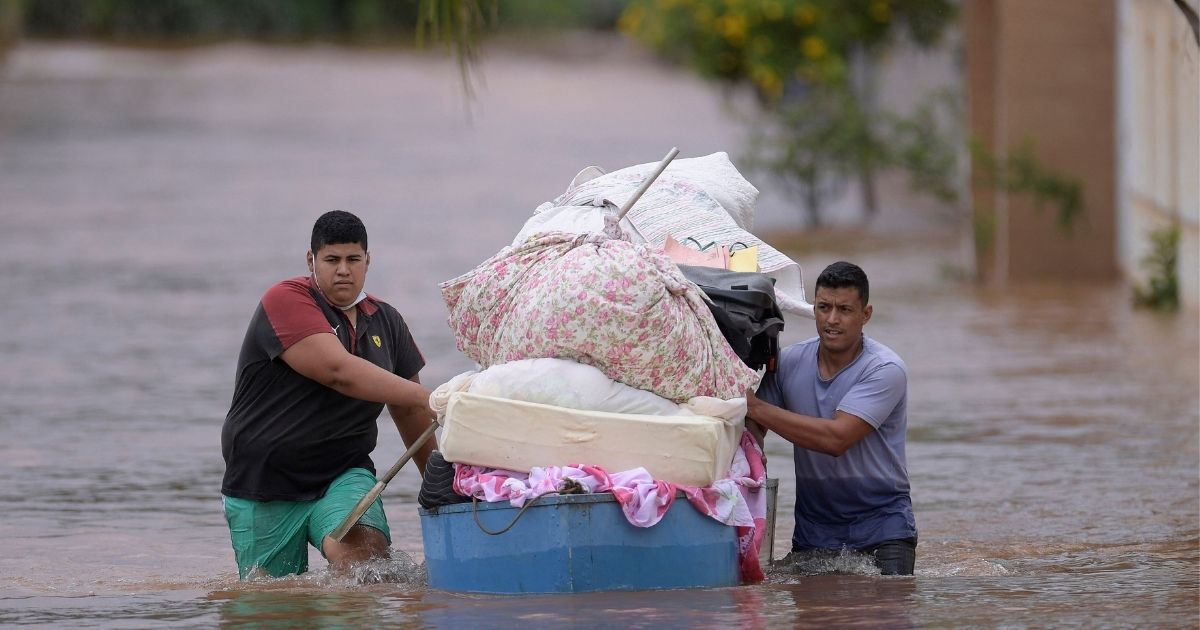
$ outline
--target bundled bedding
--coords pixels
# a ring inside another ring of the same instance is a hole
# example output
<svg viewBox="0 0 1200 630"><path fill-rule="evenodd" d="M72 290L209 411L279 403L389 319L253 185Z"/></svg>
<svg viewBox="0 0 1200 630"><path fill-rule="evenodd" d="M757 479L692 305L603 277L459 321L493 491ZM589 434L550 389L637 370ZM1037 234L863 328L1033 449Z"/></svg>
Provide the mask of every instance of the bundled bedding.
<svg viewBox="0 0 1200 630"><path fill-rule="evenodd" d="M735 243L752 255L751 266L774 279L781 309L808 315L799 266L749 233L757 190L743 179L723 153L672 163L622 219L615 208L629 200L652 165L640 165L608 174L592 166L580 172L561 196L537 208L512 243L470 271L440 285L458 349L479 364L477 369L458 376L435 390L431 402L444 428L440 442L445 459L455 464L454 490L484 500L508 500L516 505L568 482L592 491L612 491L632 524L645 527L655 524L680 490L699 511L738 529L743 581L762 580L757 558L765 514L763 453L744 431L745 394L759 383L760 374L735 353L715 318L703 290L684 276L667 250L681 239L719 243L721 253Z"/></svg>

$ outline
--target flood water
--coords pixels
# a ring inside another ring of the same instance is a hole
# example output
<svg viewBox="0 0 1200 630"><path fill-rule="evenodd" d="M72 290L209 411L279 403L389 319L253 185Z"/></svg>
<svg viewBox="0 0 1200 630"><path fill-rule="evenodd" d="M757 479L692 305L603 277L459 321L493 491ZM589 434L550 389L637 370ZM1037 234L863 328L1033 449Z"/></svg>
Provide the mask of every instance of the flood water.
<svg viewBox="0 0 1200 630"><path fill-rule="evenodd" d="M882 578L853 556L814 566L773 569L763 585L707 590L513 597L452 594L424 586L414 468L403 470L384 495L398 559L380 568L387 582L370 584L330 577L316 554L308 575L274 581L238 583L218 494L223 465L218 442L244 327L264 288L283 277L302 274L311 220L329 208L353 209L369 226L373 259L367 289L394 302L406 316L429 362L422 379L435 386L471 365L455 351L436 284L475 266L505 244L536 205L557 195L580 168L593 163L610 169L658 159L676 145L685 157L740 150L738 125L722 108L718 90L648 60L612 40L587 41L549 57L507 48L490 50L477 103L467 114L452 61L391 51L229 46L183 51L130 51L75 44L24 44L0 73L0 350L0 625L124 628L234 625L391 627L767 627L821 625L873 627L1195 627L1200 620L1200 347L1196 313L1161 315L1131 309L1125 285L1050 284L987 290L951 279L961 241L890 192L877 228L858 235L802 235L795 252L810 285L822 266L837 259L855 260L871 274L875 315L867 331L905 357L910 371L909 467L920 540L915 577ZM769 473L782 484L775 556L789 547L792 479L789 447L775 439L768 443ZM765 188L759 221L764 230L793 228L793 209ZM385 415L375 465L386 469L404 449ZM784 333L790 342L810 336L811 324L799 320Z"/></svg>

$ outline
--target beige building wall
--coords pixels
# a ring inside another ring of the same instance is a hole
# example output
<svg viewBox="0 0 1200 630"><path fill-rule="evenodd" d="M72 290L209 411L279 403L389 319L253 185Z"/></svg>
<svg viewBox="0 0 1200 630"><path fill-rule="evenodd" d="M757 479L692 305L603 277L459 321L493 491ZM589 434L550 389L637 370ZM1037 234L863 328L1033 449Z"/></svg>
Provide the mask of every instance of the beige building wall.
<svg viewBox="0 0 1200 630"><path fill-rule="evenodd" d="M1118 255L1121 270L1136 282L1145 282L1147 274L1140 262L1149 250L1151 233L1176 222L1181 230L1178 269L1181 301L1193 309L1200 306L1200 123L1200 47L1182 11L1171 0L1125 0L1118 3L1118 141L1120 149L1118 199L1119 234ZM1200 0L1185 0L1194 11L1200 9Z"/></svg>
<svg viewBox="0 0 1200 630"><path fill-rule="evenodd" d="M1117 279L1115 202L1117 162L1115 140L1116 76L1116 8L1113 2L1092 0L969 0L965 7L969 124L972 135L1000 159L1026 141L1032 142L1039 162L1054 171L1082 182L1085 214L1068 233L1056 228L1054 208L1038 208L1028 194L1010 194L973 183L973 205L977 227L986 236L977 250L977 265L984 278L997 282L1046 278Z"/></svg>

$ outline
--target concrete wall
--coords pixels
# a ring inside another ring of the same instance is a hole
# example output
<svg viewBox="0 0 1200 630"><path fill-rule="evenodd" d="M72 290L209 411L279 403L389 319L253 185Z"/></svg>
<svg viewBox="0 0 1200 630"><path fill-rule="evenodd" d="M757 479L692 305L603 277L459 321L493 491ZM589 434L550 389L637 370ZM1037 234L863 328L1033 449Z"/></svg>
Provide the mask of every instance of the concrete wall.
<svg viewBox="0 0 1200 630"><path fill-rule="evenodd" d="M988 226L991 237L977 251L977 265L984 278L996 282L1045 278L1106 280L1117 278L1115 200L1116 4L1097 0L969 0L965 6L968 118L971 134L1000 159L1026 141L1033 141L1037 160L1051 170L1083 182L1085 214L1069 233L1056 228L1054 208L1038 208L1029 195L1013 194L973 184L973 205L977 224Z"/></svg>
<svg viewBox="0 0 1200 630"><path fill-rule="evenodd" d="M1139 263L1149 250L1149 233L1175 222L1181 229L1178 270L1181 302L1194 309L1200 305L1200 134L1200 49L1182 11L1169 0L1126 0L1118 3L1118 49L1119 59L1118 136L1120 151L1118 212L1119 222L1118 260L1121 270L1136 282L1145 282L1146 273ZM1200 8L1200 0L1187 0L1193 10Z"/></svg>

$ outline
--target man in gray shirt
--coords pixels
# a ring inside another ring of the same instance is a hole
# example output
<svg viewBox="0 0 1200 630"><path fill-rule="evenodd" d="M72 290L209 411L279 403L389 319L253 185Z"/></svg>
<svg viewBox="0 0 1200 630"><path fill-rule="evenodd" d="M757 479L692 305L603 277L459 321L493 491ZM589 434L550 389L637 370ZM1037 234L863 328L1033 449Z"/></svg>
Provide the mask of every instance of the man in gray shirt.
<svg viewBox="0 0 1200 630"><path fill-rule="evenodd" d="M861 268L845 261L828 265L816 280L814 309L818 336L783 349L776 372L766 376L756 395L748 395L748 426L772 430L793 444L797 487L793 551L850 549L871 555L883 574L913 574L917 536L905 459L907 366L894 351L862 333L871 316L868 279Z"/></svg>

